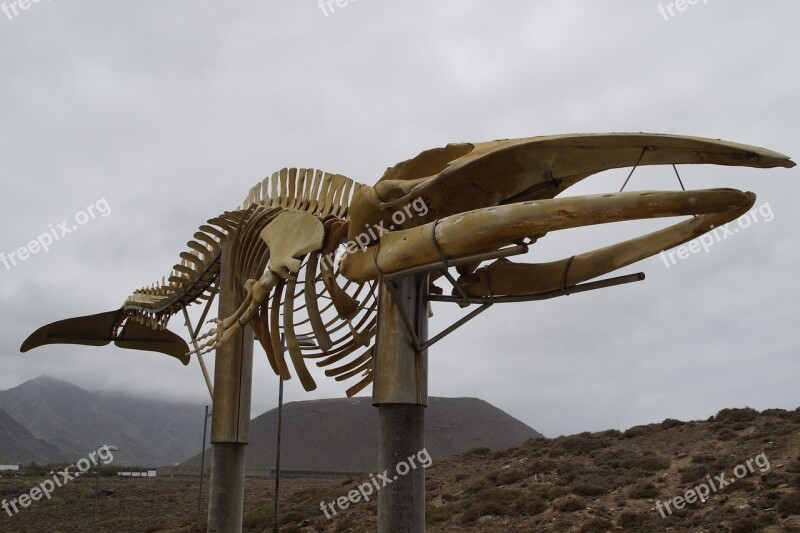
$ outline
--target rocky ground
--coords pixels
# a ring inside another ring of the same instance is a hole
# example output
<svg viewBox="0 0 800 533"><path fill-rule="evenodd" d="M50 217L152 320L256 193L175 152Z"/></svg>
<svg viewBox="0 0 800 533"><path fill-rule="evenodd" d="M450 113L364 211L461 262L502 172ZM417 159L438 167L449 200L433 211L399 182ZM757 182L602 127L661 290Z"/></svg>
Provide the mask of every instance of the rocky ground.
<svg viewBox="0 0 800 533"><path fill-rule="evenodd" d="M675 420L631 428L624 432L614 430L548 439L533 439L516 448L499 451L478 448L462 455L434 461L427 471L427 531L544 532L612 532L694 531L703 532L800 531L800 411L727 409L706 421L682 422ZM101 477L102 494L98 509L98 531L193 532L197 506L197 478L122 479ZM320 501L333 501L366 480L309 480L287 479L282 486L282 532L330 531L338 533L375 531L375 502L357 503L327 519L320 509ZM15 517L0 516L0 531L84 531L91 520L92 486L88 478L59 489L51 501L35 503ZM248 478L246 490L245 531L271 531L273 517L271 504L273 480ZM0 479L0 494L11 499L34 484L33 479ZM699 502L696 494L706 491L709 495Z"/></svg>
<svg viewBox="0 0 800 533"><path fill-rule="evenodd" d="M198 503L199 477L132 478L100 477L97 513L97 532L119 533L130 532L176 532L189 533L195 531ZM51 499L34 502L11 518L0 508L0 532L25 532L48 533L91 531L94 481L92 476L70 482L54 491ZM274 497L274 479L247 478L245 496L246 529L261 531L266 517L260 509L269 508L269 518L273 517L270 503ZM341 480L319 479L284 479L281 490L290 495L302 494L307 491L317 493L341 484ZM12 479L0 479L0 498L14 499L45 479L47 475ZM204 506L208 499L208 479L204 485Z"/></svg>

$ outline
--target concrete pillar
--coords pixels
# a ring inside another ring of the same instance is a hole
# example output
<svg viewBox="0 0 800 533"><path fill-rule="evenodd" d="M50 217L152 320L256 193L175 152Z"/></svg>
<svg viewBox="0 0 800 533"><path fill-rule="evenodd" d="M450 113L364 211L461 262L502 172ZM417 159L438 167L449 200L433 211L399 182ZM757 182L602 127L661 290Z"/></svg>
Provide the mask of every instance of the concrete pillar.
<svg viewBox="0 0 800 533"><path fill-rule="evenodd" d="M427 404L427 352L417 352L396 304L401 305L413 324L418 337L423 341L427 339L427 275L406 277L395 282L396 302L386 286L382 286L379 301L373 389L373 404L379 408L379 473L386 471L392 482L378 492L378 533L423 533L425 529L425 471L420 466L401 476L396 469L398 464L407 462L409 458L424 449L424 410Z"/></svg>
<svg viewBox="0 0 800 533"><path fill-rule="evenodd" d="M211 434L212 450L209 511L208 516L208 533L237 533L242 531L245 463L246 449L249 439L254 333L247 325L229 342L217 349L216 355L214 383L213 413ZM232 315L241 303L237 297L233 282L229 247L226 243L222 252L218 316L222 318Z"/></svg>
<svg viewBox="0 0 800 533"><path fill-rule="evenodd" d="M396 469L398 464L405 463L410 467L409 457L415 455L425 447L424 434L424 415L425 406L409 404L382 404L378 406L380 439L379 448L379 473L385 473L393 482L382 488L378 494L378 533L423 533L425 529L425 471L416 460L413 464L417 466L404 475L399 475Z"/></svg>
<svg viewBox="0 0 800 533"><path fill-rule="evenodd" d="M212 445L210 495L207 532L232 533L242 532L246 445L233 443L216 443Z"/></svg>

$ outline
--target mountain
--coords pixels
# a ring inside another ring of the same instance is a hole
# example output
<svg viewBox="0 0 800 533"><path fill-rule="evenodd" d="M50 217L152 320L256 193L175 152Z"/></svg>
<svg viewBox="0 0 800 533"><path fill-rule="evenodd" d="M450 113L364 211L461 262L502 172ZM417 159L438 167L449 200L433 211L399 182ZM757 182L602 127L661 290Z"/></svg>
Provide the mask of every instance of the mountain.
<svg viewBox="0 0 800 533"><path fill-rule="evenodd" d="M315 400L294 402L283 405L281 467L289 470L364 471L377 468L378 432L378 409L373 406L369 397ZM500 449L518 445L528 439L542 436L538 432L485 401L474 398L447 398L431 397L426 412L426 449L433 458L461 453L474 448ZM247 452L247 466L251 468L273 468L275 460L277 409L273 409L252 420L250 442ZM189 460L187 464L199 464L199 455Z"/></svg>
<svg viewBox="0 0 800 533"><path fill-rule="evenodd" d="M0 464L35 461L42 463L80 459L103 444L112 444L120 449L115 455L117 463L150 466L169 465L196 454L202 439L203 409L198 405L162 401L116 393L88 391L67 382L42 376L0 393ZM378 412L368 397L291 402L283 406L282 467L291 470L370 470L376 468L378 443L377 420ZM475 448L501 449L541 435L523 423L484 401L474 398L430 398L426 416L426 448L433 458L456 454ZM252 420L250 445L247 452L247 467L273 468L275 456L275 429L277 425L277 408ZM199 464L199 454L187 463Z"/></svg>
<svg viewBox="0 0 800 533"><path fill-rule="evenodd" d="M56 461L65 456L69 460L75 460L85 456L103 444L110 444L120 448L118 459L128 464L152 466L171 464L194 453L202 439L203 412L201 406L188 404L155 400L114 393L90 392L69 383L46 376L41 376L8 390L0 391L0 408L17 421L21 421L32 435L50 444L50 451L42 450L42 460ZM7 460L0 449L0 463ZM62 450L62 455L56 454L55 449ZM30 454L22 459L30 461Z"/></svg>
<svg viewBox="0 0 800 533"><path fill-rule="evenodd" d="M7 464L26 464L32 462L43 464L67 459L66 453L41 439L37 439L30 431L12 417L5 410L0 409L0 463Z"/></svg>

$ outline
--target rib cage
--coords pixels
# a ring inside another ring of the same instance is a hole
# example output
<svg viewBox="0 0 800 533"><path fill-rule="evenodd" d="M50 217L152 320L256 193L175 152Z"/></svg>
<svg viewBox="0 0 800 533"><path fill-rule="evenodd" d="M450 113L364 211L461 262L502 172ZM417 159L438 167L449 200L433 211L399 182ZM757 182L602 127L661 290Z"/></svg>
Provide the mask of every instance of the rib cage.
<svg viewBox="0 0 800 533"><path fill-rule="evenodd" d="M240 210L225 213L201 226L167 279L136 291L125 301L119 327L127 317L155 329L164 329L172 315L199 300L208 300L218 292L222 243L231 238L231 264L239 299L246 297L245 281L259 278L269 263L269 249L260 236L262 230L284 210L302 211L318 217L325 222L334 219L346 219L351 199L362 185L344 176L313 169L283 168L251 188ZM341 288L360 303L357 314L349 319L340 317L321 275L321 258L318 250L302 258L303 265L296 279L283 279L267 297L250 324L261 344L274 371L285 378L291 377L280 338L285 338L293 365L307 389L315 387L306 367L305 359L314 359L319 367L326 368L325 374L341 381L360 375L362 379L347 391L348 396L356 393L372 382L372 349L368 347L376 330L377 282L358 283L348 282ZM346 358L361 348L367 350L351 360ZM333 264L334 275L338 274L338 266ZM292 345L299 345L297 350L292 350Z"/></svg>
<svg viewBox="0 0 800 533"><path fill-rule="evenodd" d="M372 381L372 350L368 349L353 360L333 367L358 349L367 347L376 330L377 286L376 282L358 283L349 282L341 289L360 303L358 314L349 320L338 316L328 290L322 281L319 252L312 252L302 259L303 265L296 279L282 280L268 297L268 301L250 323L265 350L273 371L287 378L288 370L280 338L283 334L294 366L307 388L313 388L313 382L305 367L305 359L318 359L317 366L327 369L325 373L340 381L362 374L363 378L346 392L352 396ZM311 169L284 168L250 189L243 206L246 210L242 222L233 242L232 261L240 298L245 297L244 286L245 280L258 278L267 266L270 250L259 237L262 230L284 209L304 211L327 221L333 218L346 219L351 199L362 185L344 176ZM293 338L297 343L299 353L292 353ZM339 272L337 266L333 265L335 275Z"/></svg>

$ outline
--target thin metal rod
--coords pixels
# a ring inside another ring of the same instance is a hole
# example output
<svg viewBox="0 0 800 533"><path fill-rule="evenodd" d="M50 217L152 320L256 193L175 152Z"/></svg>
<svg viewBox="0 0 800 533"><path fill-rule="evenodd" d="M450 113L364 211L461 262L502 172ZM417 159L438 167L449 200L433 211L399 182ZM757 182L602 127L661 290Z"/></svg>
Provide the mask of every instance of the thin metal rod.
<svg viewBox="0 0 800 533"><path fill-rule="evenodd" d="M194 335L196 338L199 334L203 324L211 308L212 304L218 294L215 292L207 302L202 313L197 325L196 329L194 331Z"/></svg>
<svg viewBox="0 0 800 533"><path fill-rule="evenodd" d="M213 385L207 368L196 339L197 335L193 327L189 316L185 306L181 306L185 319L187 328L189 331L190 338L203 374L212 402L214 397L213 390ZM199 330L202 324L202 317L197 329ZM203 315L204 318L208 310L208 305ZM212 302L209 299L209 304Z"/></svg>
<svg viewBox="0 0 800 533"><path fill-rule="evenodd" d="M387 282L386 285L391 294L400 314L402 320L410 336L415 349L419 352L423 352L442 339L489 308L493 302L485 302L479 307L460 319L432 338L422 342L417 333L417 329L412 323L410 318L403 307L399 302L397 293L395 288L393 282ZM426 306L430 296L424 293L426 282L420 283L420 293L418 297L418 301L421 305ZM425 312L422 308L418 313Z"/></svg>
<svg viewBox="0 0 800 533"><path fill-rule="evenodd" d="M95 531L95 522L96 516L97 500L99 485L99 473L100 467L98 463L96 470L96 478L94 494L94 499L92 517L92 533L96 532Z"/></svg>
<svg viewBox="0 0 800 533"><path fill-rule="evenodd" d="M482 261L524 254L528 251L527 245L518 245L494 251L481 253L447 260L443 265L442 261L436 261L422 265L409 268L388 274L382 278L386 281L391 281L408 276L433 270L437 270L443 268L444 266L451 267L478 261Z"/></svg>
<svg viewBox="0 0 800 533"><path fill-rule="evenodd" d="M684 191L686 190L684 186L683 182L677 168L675 164L672 165L682 190Z"/></svg>
<svg viewBox="0 0 800 533"><path fill-rule="evenodd" d="M204 529L201 525L202 507L204 473L205 453L207 438L207 427L209 415L209 406L205 405L204 427L201 456L200 477L200 485L198 498L197 527L198 531L202 531Z"/></svg>
<svg viewBox="0 0 800 533"><path fill-rule="evenodd" d="M492 303L484 303L484 304L470 312L469 314L463 317L453 324L421 345L421 349L425 350L454 331L486 310L491 307Z"/></svg>
<svg viewBox="0 0 800 533"><path fill-rule="evenodd" d="M430 301L454 303L472 303L481 304L493 302L494 303L509 303L545 300L561 296L563 296L640 281L645 280L645 273L639 273L570 286L566 287L562 290L551 291L532 295L509 296L493 297L479 297L464 299L455 296L435 295L435 294L428 296Z"/></svg>
<svg viewBox="0 0 800 533"><path fill-rule="evenodd" d="M570 286L563 289L533 295L490 297L462 298L458 296L448 296L431 294L426 297L427 301L437 302L481 304L481 306L460 319L432 338L424 342L420 340L410 318L400 303L393 282L388 281L384 284L390 292L415 349L420 352L426 350L489 308L495 303L504 303L538 301L620 285L645 280L645 274L639 273Z"/></svg>
<svg viewBox="0 0 800 533"><path fill-rule="evenodd" d="M645 146L642 151L635 165L634 165L619 191L622 192L626 186L639 165L645 153L651 147Z"/></svg>

